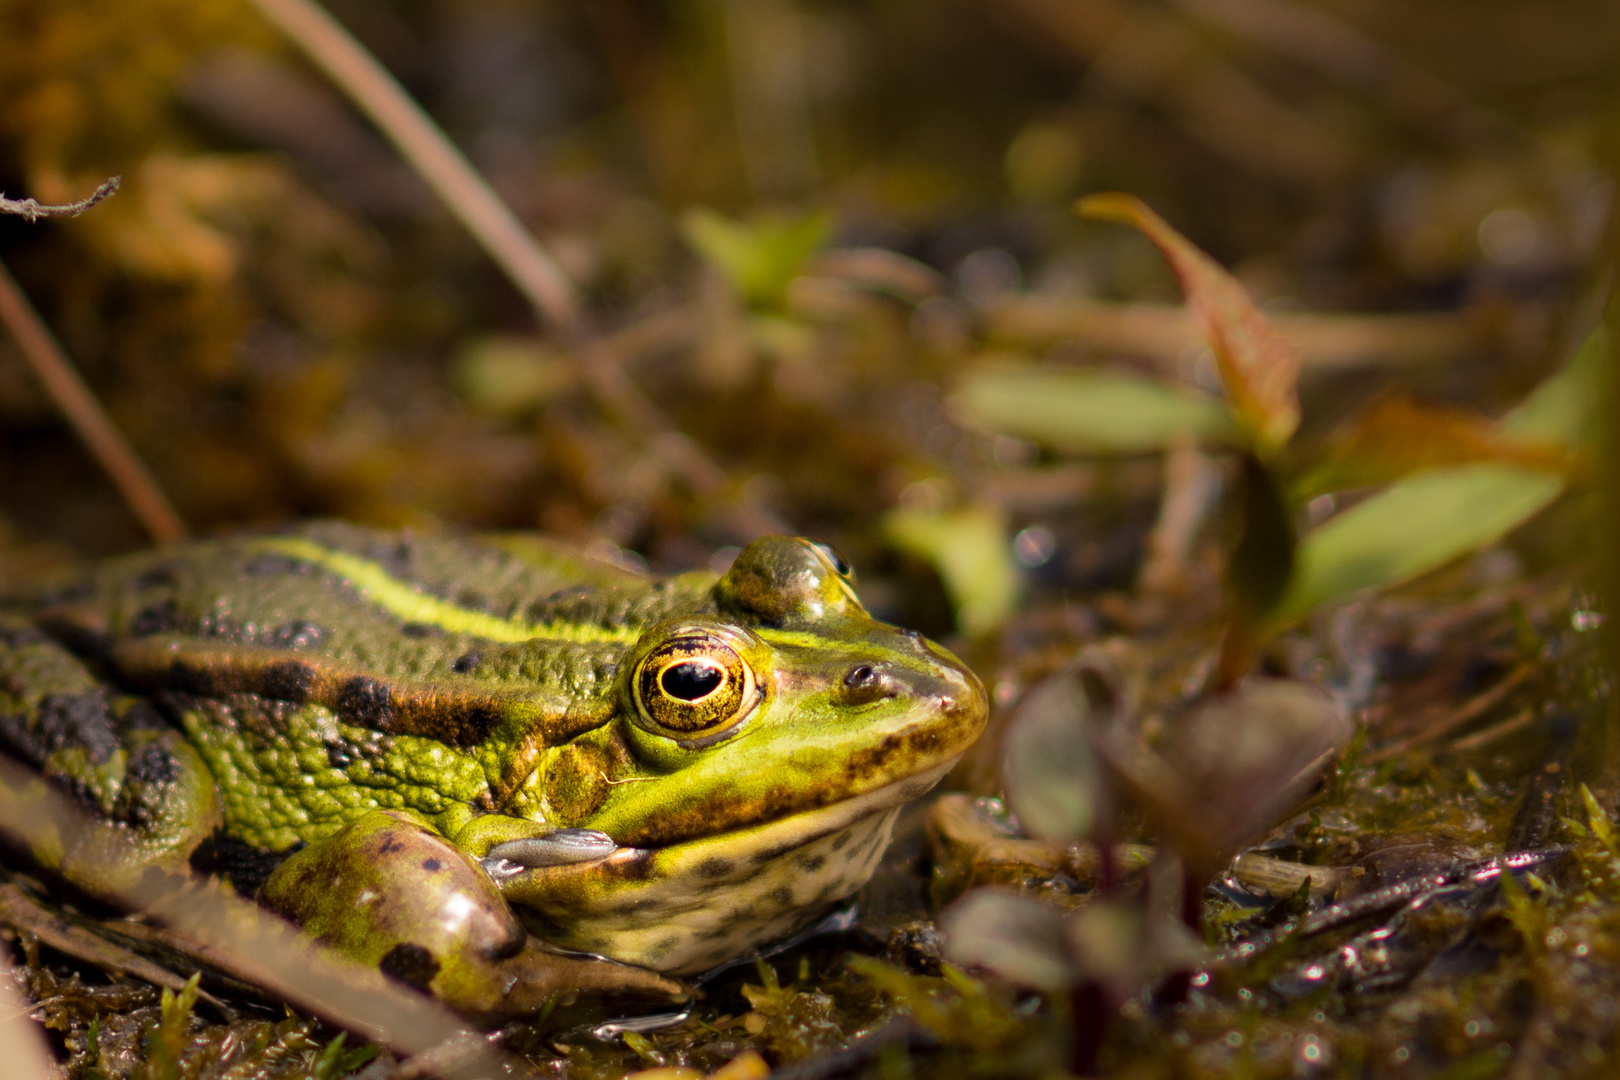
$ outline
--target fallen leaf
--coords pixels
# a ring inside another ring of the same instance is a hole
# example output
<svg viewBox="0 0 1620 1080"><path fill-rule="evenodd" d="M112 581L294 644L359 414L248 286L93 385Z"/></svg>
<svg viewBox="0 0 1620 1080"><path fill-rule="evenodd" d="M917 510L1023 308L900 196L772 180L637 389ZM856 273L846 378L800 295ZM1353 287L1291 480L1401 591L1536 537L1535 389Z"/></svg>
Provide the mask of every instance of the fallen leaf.
<svg viewBox="0 0 1620 1080"><path fill-rule="evenodd" d="M1231 443L1238 434L1223 404L1194 390L1175 387L1162 381L1114 371L1006 366L983 369L967 376L953 398L955 406L967 420L998 433L1030 439L1066 452L1128 454L1161 451L1185 437L1213 443Z"/></svg>

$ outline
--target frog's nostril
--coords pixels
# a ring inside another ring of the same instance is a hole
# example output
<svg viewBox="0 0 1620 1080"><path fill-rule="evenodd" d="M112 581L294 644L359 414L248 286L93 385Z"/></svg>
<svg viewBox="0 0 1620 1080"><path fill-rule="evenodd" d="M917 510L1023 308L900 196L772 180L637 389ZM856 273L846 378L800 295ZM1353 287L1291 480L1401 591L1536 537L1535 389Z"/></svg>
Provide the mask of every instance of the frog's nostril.
<svg viewBox="0 0 1620 1080"><path fill-rule="evenodd" d="M875 665L861 664L849 669L834 691L833 696L835 703L842 705L864 705L898 694L901 688L894 678Z"/></svg>

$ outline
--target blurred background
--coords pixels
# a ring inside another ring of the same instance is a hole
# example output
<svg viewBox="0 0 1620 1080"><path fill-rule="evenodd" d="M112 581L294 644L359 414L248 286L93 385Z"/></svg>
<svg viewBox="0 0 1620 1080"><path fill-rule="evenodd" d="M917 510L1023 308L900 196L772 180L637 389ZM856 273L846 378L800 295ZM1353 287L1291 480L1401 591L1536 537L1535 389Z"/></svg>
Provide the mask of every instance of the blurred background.
<svg viewBox="0 0 1620 1080"><path fill-rule="evenodd" d="M1136 193L1239 276L1302 349L1307 443L1394 382L1425 398L1499 412L1554 367L1595 319L1612 186L1606 168L1620 58L1620 7L1607 0L597 0L333 0L329 9L404 83L548 248L583 293L588 331L661 415L652 428L611 414L582 382L581 352L536 324L525 302L422 182L334 86L245 1L3 0L0 20L0 191L50 202L77 200L116 173L123 191L76 220L0 219L0 254L191 527L203 534L317 514L416 527L541 528L665 570L701 566L774 527L831 539L860 567L874 608L936 633L973 620L892 514L947 514L956 540L999 548L1003 572L1059 596L1132 583L1160 504L1157 455L1070 456L974 425L951 395L965 374L1006 360L1118 368L1212 389L1215 369L1179 313L1175 280L1145 239L1071 214L1076 196L1109 189ZM14 581L68 558L133 548L146 538L6 339L0 341L0 575Z"/></svg>

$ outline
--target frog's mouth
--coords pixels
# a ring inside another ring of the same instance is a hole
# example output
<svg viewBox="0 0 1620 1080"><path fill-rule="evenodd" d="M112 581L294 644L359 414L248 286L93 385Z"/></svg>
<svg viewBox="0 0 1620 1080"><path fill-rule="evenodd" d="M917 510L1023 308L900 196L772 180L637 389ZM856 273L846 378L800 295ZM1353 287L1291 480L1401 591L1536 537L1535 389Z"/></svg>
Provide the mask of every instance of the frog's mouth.
<svg viewBox="0 0 1620 1080"><path fill-rule="evenodd" d="M676 974L692 974L792 932L863 885L881 860L899 807L929 791L957 761L954 756L932 768L831 804L729 832L654 848L620 848L595 861L528 869L501 880L501 892L540 936L561 945Z"/></svg>

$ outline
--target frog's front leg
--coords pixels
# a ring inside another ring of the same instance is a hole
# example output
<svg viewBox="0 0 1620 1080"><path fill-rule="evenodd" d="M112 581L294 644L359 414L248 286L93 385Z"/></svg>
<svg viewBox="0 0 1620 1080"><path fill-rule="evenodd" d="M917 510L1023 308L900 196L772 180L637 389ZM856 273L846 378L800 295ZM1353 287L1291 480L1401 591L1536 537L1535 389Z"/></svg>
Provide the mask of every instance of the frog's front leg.
<svg viewBox="0 0 1620 1080"><path fill-rule="evenodd" d="M528 934L479 862L407 811L375 811L289 857L271 876L259 894L259 901L300 924L306 933L399 981L433 995L461 1013L492 1021L532 1013L573 994L611 994L616 1001L666 1006L684 1000L689 992L679 983L642 968L554 951Z"/></svg>

